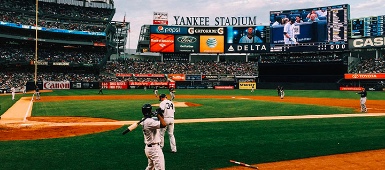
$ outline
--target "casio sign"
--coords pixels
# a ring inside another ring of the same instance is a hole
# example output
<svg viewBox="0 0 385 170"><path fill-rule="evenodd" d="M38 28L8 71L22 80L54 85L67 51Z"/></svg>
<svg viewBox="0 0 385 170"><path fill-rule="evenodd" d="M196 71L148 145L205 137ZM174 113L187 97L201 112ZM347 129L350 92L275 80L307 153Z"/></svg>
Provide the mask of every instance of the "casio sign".
<svg viewBox="0 0 385 170"><path fill-rule="evenodd" d="M355 39L353 42L353 47L367 47L367 46L371 47L380 46L384 46L385 44L385 38L383 37L377 37L375 38L358 39Z"/></svg>

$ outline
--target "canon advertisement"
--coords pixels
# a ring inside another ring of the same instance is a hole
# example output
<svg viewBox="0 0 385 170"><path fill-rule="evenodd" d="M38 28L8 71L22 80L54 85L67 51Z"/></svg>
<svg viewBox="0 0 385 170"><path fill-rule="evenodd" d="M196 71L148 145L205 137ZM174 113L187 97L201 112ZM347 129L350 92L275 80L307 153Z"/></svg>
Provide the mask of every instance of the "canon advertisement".
<svg viewBox="0 0 385 170"><path fill-rule="evenodd" d="M43 87L44 91L46 89L70 89L70 82L68 81L43 81Z"/></svg>

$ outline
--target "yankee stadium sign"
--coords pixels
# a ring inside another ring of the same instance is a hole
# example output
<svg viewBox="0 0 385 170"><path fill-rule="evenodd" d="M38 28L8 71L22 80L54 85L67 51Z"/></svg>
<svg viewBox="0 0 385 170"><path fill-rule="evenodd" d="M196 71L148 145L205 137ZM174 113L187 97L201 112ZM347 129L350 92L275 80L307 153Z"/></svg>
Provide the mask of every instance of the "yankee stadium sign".
<svg viewBox="0 0 385 170"><path fill-rule="evenodd" d="M252 17L215 17L213 21L215 26L244 26L257 25L256 19L256 15ZM188 26L210 26L210 17L188 17L178 16L174 16L175 21L173 25Z"/></svg>

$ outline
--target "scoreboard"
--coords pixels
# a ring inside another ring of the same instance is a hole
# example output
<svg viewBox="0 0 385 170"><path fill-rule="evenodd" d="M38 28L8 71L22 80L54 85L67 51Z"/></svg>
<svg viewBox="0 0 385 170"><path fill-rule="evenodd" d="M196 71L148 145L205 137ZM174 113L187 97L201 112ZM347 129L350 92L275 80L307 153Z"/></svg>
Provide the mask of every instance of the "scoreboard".
<svg viewBox="0 0 385 170"><path fill-rule="evenodd" d="M270 28L271 41L270 50L272 52L293 52L316 51L343 51L348 50L348 27L350 16L350 4L343 4L341 5L337 5L320 7L301 9L270 11L270 19L271 23L275 23L274 18L289 18L298 17L304 22L298 23L294 23L294 34L298 44L285 44L283 35L284 25L271 25ZM318 15L318 21L313 22L307 19L307 16L313 13Z"/></svg>
<svg viewBox="0 0 385 170"><path fill-rule="evenodd" d="M380 36L384 36L384 23L385 15L380 15L382 16L375 16L362 18L354 19L351 20L351 38L373 37Z"/></svg>

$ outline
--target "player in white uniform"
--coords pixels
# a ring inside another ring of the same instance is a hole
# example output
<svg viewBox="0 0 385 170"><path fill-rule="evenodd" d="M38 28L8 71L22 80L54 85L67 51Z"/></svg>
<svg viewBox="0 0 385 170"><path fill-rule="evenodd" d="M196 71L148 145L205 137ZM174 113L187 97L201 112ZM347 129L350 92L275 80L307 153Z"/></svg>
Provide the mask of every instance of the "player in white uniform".
<svg viewBox="0 0 385 170"><path fill-rule="evenodd" d="M284 34L284 44L297 44L297 42L294 36L294 28L295 18L290 18L290 21L285 24L284 29L283 36Z"/></svg>
<svg viewBox="0 0 385 170"><path fill-rule="evenodd" d="M13 86L11 89L12 96L12 100L15 100L15 88Z"/></svg>
<svg viewBox="0 0 385 170"><path fill-rule="evenodd" d="M161 101L159 110L160 109L164 116L165 121L167 125L166 127L160 130L161 134L161 148L165 147L164 146L164 137L166 130L168 133L170 142L171 152L173 153L177 152L176 143L174 135L174 121L175 107L172 101L168 100L165 94L161 94L159 97L160 102Z"/></svg>
<svg viewBox="0 0 385 170"><path fill-rule="evenodd" d="M171 98L170 100L173 101L175 97L175 91L174 87L171 87L169 90Z"/></svg>
<svg viewBox="0 0 385 170"><path fill-rule="evenodd" d="M151 114L152 106L149 104L144 104L142 107L142 112L144 116L145 120L141 123L143 130L144 139L145 147L145 152L146 156L148 159L148 164L146 168L146 170L165 170L165 164L164 155L162 149L159 144L160 142L160 129L166 127L166 123L161 115L162 114L157 114L158 121L151 118Z"/></svg>
<svg viewBox="0 0 385 170"><path fill-rule="evenodd" d="M158 86L155 86L154 89L154 93L157 98L158 96Z"/></svg>
<svg viewBox="0 0 385 170"><path fill-rule="evenodd" d="M285 95L285 93L282 85L280 88L280 98L283 99Z"/></svg>

